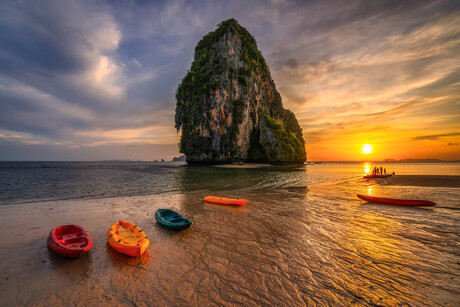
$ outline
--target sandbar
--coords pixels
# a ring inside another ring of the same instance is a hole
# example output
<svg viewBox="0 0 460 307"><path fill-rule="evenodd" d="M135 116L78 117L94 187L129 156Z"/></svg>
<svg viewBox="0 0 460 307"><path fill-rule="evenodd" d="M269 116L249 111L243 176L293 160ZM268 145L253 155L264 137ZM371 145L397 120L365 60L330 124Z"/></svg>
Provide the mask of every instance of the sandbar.
<svg viewBox="0 0 460 307"><path fill-rule="evenodd" d="M386 178L380 178L366 179L369 181L373 180L377 183L386 185L403 186L431 187L459 188L460 188L460 176L448 175L396 175Z"/></svg>

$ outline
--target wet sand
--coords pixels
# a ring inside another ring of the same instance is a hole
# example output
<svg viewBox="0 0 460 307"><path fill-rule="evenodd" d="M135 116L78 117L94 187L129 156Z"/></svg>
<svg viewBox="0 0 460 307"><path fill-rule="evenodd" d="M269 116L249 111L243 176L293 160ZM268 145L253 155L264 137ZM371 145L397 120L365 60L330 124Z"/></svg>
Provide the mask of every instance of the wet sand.
<svg viewBox="0 0 460 307"><path fill-rule="evenodd" d="M460 297L460 257L458 253L459 231L458 190L416 187L411 188L364 182L351 182L298 189L228 192L221 196L245 198L250 200L245 207L220 206L202 202L205 192L174 193L143 196L55 201L0 206L0 235L2 239L0 254L1 287L0 300L3 306L23 305L46 306L82 305L159 306L257 305L284 306L345 305L456 305ZM52 227L72 223L86 227L95 244L88 254L78 259L66 259L48 250L46 240ZM116 252L107 245L105 235L111 224L118 220L133 221L145 231L151 243L141 262ZM414 193L423 198L443 196L440 208L424 209L389 207L367 204L356 198L356 193L384 192L389 190L393 193ZM155 223L154 212L159 208L172 208L195 222L188 230L181 232L167 230ZM414 182L414 176L397 176L407 181ZM452 178L444 178L441 182L450 182Z"/></svg>

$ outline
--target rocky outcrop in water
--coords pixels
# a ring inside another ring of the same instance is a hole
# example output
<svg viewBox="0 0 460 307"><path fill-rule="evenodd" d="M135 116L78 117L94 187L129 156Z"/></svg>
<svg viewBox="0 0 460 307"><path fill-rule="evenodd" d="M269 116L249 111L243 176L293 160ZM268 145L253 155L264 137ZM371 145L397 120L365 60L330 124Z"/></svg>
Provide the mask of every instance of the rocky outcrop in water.
<svg viewBox="0 0 460 307"><path fill-rule="evenodd" d="M194 61L190 69L176 91L176 106L175 125L178 132L182 130L180 145L180 151L186 155L188 163L224 163L236 161L274 163L303 163L306 159L305 144L300 127L294 114L283 107L280 95L277 91L264 58L258 49L254 37L233 18L221 23L216 30L203 37L196 47Z"/></svg>

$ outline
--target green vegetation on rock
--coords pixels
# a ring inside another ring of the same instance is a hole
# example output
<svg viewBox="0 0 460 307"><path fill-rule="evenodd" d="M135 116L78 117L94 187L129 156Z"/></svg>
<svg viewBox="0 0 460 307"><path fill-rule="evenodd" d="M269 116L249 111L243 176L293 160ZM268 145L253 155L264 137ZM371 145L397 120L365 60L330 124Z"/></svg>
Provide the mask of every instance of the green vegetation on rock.
<svg viewBox="0 0 460 307"><path fill-rule="evenodd" d="M300 140L299 140L295 134L285 128L283 125L267 114L261 109L259 109L263 116L265 120L266 125L270 130L277 142L276 151L278 152L268 152L268 157L276 155L288 156L290 161L302 161L305 155L303 151L304 143Z"/></svg>

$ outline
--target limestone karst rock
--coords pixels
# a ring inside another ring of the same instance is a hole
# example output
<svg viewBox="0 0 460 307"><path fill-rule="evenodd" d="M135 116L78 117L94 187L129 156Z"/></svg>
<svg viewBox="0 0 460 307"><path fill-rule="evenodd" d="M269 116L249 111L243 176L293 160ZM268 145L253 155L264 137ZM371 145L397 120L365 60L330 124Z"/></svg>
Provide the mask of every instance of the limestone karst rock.
<svg viewBox="0 0 460 307"><path fill-rule="evenodd" d="M305 144L300 127L294 114L283 107L280 95L277 91L264 58L258 49L254 37L233 18L221 23L216 30L203 37L195 48L194 60L190 69L178 87L176 94L176 106L175 125L178 132L182 130L180 145L180 152L185 153L188 164L199 163L225 163L234 161L276 163L303 163L306 159Z"/></svg>

